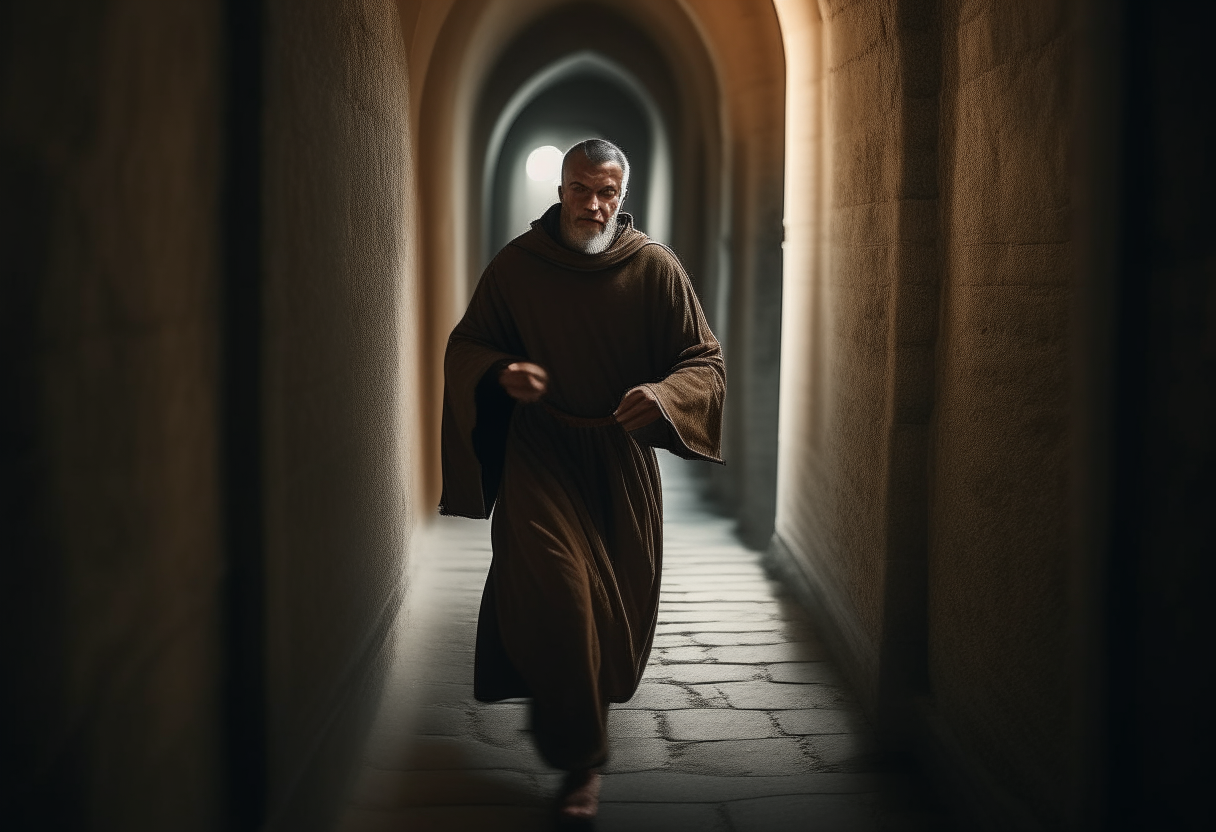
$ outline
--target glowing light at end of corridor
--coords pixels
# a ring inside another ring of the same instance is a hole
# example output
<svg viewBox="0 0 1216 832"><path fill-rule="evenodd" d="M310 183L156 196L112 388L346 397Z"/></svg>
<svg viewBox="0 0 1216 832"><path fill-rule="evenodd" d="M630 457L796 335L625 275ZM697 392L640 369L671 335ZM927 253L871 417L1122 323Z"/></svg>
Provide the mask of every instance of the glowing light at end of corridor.
<svg viewBox="0 0 1216 832"><path fill-rule="evenodd" d="M563 152L553 146L544 146L534 149L529 155L526 162L526 171L529 178L536 181L556 181L560 179L561 165L563 157Z"/></svg>

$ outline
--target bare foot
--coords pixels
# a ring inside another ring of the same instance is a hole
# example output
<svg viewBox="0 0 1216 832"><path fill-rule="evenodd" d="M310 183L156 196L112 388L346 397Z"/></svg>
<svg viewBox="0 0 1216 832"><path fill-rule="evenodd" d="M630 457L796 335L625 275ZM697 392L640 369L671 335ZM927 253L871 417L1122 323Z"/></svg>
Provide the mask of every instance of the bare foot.
<svg viewBox="0 0 1216 832"><path fill-rule="evenodd" d="M576 820L590 820L596 816L598 809L598 800L600 785L600 775L597 768L567 773L558 801L558 812L561 819Z"/></svg>

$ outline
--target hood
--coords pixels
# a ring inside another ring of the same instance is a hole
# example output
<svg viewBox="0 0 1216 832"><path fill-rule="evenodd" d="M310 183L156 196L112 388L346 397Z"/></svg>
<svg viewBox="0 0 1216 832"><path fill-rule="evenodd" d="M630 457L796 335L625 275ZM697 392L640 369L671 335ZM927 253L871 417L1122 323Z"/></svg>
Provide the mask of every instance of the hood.
<svg viewBox="0 0 1216 832"><path fill-rule="evenodd" d="M613 267L627 260L652 241L647 235L634 228L632 215L624 212L618 212L619 229L615 240L604 252L597 254L587 254L570 249L558 242L560 222L560 203L555 203L538 219L531 224L531 229L515 239L510 244L553 264L576 271L596 271Z"/></svg>

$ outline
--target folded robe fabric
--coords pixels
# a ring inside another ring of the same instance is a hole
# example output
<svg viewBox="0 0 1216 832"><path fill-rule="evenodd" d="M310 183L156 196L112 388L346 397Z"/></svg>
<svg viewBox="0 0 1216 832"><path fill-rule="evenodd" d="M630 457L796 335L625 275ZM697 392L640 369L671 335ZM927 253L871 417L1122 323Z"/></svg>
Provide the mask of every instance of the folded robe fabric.
<svg viewBox="0 0 1216 832"><path fill-rule="evenodd" d="M440 511L445 514L482 518L492 513L493 558L479 616L475 666L475 696L482 701L531 696L533 731L539 750L551 765L572 770L601 764L606 757L605 715L608 702L626 702L635 692L649 655L657 615L662 555L662 501L655 447L664 447L681 457L719 462L725 372L720 346L710 331L689 280L674 254L632 227L631 217L621 213L622 229L608 250L595 256L572 251L557 243L558 204L524 234L505 247L485 270L466 313L450 337L446 351L442 452L444 489ZM516 404L497 383L497 374L507 362L533 361L549 371L549 390L541 403ZM645 384L659 400L665 419L629 434L611 416L624 393Z"/></svg>

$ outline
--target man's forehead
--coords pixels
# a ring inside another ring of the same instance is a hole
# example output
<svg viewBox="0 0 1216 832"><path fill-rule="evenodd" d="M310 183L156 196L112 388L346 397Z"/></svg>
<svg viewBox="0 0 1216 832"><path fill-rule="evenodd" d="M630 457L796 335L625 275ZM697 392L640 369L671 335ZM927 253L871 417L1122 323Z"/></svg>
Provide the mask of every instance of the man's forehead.
<svg viewBox="0 0 1216 832"><path fill-rule="evenodd" d="M563 179L567 181L577 180L586 184L593 180L604 181L610 180L619 186L623 178L624 172L620 165L614 161L610 160L600 163L593 163L584 156L571 156L566 164Z"/></svg>

